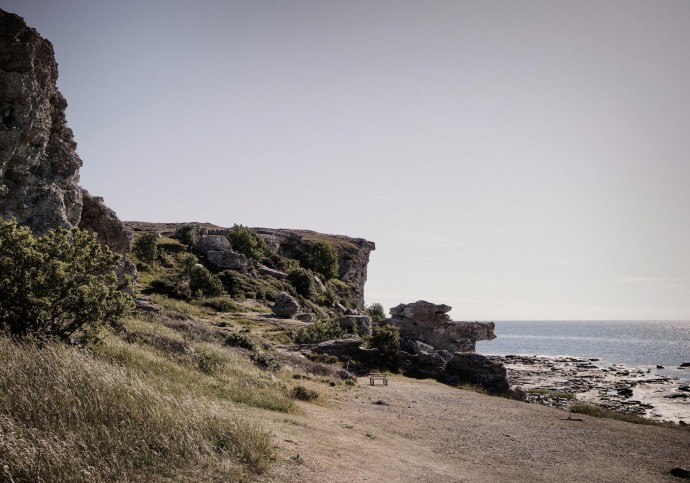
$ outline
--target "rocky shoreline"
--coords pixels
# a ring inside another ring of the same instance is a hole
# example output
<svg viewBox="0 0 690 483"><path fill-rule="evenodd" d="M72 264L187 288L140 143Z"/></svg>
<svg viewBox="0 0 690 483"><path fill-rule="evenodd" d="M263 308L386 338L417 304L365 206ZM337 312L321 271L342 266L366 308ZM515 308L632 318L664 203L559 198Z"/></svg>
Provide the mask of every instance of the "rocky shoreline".
<svg viewBox="0 0 690 483"><path fill-rule="evenodd" d="M506 356L489 356L494 360L502 362L506 367L509 381L512 387L520 387L524 391L527 402L567 409L577 403L590 403L613 411L641 416L657 421L669 421L684 425L690 424L690 385L672 377L655 374L651 369L630 368L621 364L603 365L599 359L561 356L504 355Z"/></svg>

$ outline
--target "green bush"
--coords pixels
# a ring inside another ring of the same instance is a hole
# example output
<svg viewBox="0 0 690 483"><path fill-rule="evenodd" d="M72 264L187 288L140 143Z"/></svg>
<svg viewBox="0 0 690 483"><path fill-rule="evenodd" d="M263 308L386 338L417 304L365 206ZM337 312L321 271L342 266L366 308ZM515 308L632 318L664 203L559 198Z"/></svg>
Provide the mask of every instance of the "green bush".
<svg viewBox="0 0 690 483"><path fill-rule="evenodd" d="M186 224L182 226L177 228L175 232L175 238L188 247L192 247L196 243L198 236L197 228L191 224Z"/></svg>
<svg viewBox="0 0 690 483"><path fill-rule="evenodd" d="M221 295L221 296L206 298L203 299L199 302L202 306L207 307L219 312L242 312L242 307L234 300L226 295Z"/></svg>
<svg viewBox="0 0 690 483"><path fill-rule="evenodd" d="M391 325L374 327L372 335L369 342L370 346L378 352L380 362L385 365L394 368L397 366L398 358L398 354L400 347L400 335L399 328Z"/></svg>
<svg viewBox="0 0 690 483"><path fill-rule="evenodd" d="M385 320L386 318L385 312L383 306L379 303L374 303L366 309L367 314L371 317L374 323L379 323Z"/></svg>
<svg viewBox="0 0 690 483"><path fill-rule="evenodd" d="M307 327L298 330L294 337L295 342L299 344L314 344L329 340L342 338L345 334L344 330L340 326L334 319L329 321L317 321Z"/></svg>
<svg viewBox="0 0 690 483"><path fill-rule="evenodd" d="M232 333L225 339L225 345L253 350L257 350L257 345L252 338L245 334L239 333Z"/></svg>
<svg viewBox="0 0 690 483"><path fill-rule="evenodd" d="M279 370L282 366L281 362L272 354L265 352L257 352L252 353L250 357L253 363L262 368L270 370L275 371Z"/></svg>
<svg viewBox="0 0 690 483"><path fill-rule="evenodd" d="M313 272L302 268L298 268L291 271L288 275L288 280L299 294L308 299L314 298L316 294L316 289Z"/></svg>
<svg viewBox="0 0 690 483"><path fill-rule="evenodd" d="M317 399L319 396L318 392L307 388L301 385L297 385L292 389L291 396L295 399L306 401L311 401Z"/></svg>
<svg viewBox="0 0 690 483"><path fill-rule="evenodd" d="M258 235L250 229L241 225L235 224L230 230L227 237L231 244L233 249L243 254L252 259L259 260L271 253L265 241Z"/></svg>
<svg viewBox="0 0 690 483"><path fill-rule="evenodd" d="M324 276L326 280L336 277L338 273L338 254L336 249L326 242L319 240L309 246L303 256L302 261L304 266Z"/></svg>
<svg viewBox="0 0 690 483"><path fill-rule="evenodd" d="M193 295L199 297L216 297L223 293L223 285L217 275L213 274L207 269L203 265L197 264L189 271L189 287Z"/></svg>
<svg viewBox="0 0 690 483"><path fill-rule="evenodd" d="M0 221L0 328L17 335L32 334L69 340L76 336L85 341L94 337L101 323L105 321L114 322L127 314L134 305L132 296L127 293L128 281L117 281L116 270L120 257L98 243L93 233L77 229L69 230L62 228L52 230L42 236L35 237L29 228L19 226L13 221Z"/></svg>
<svg viewBox="0 0 690 483"><path fill-rule="evenodd" d="M133 245L133 252L141 262L150 265L154 265L158 255L157 242L157 236L153 233L145 232L137 238Z"/></svg>

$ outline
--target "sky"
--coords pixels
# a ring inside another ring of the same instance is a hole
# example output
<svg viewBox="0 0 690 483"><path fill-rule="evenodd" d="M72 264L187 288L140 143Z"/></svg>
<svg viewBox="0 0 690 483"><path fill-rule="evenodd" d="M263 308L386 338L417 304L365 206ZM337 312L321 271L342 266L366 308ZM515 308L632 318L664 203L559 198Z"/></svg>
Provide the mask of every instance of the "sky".
<svg viewBox="0 0 690 483"><path fill-rule="evenodd" d="M370 1L82 0L0 0L0 8L20 15L54 45L59 68L58 86L68 101L67 117L83 161L81 184L115 210L121 219L161 222L211 222L219 225L306 229L374 240L365 292L366 303L381 302L385 308L422 299L451 305L453 320L690 319L690 48L690 2L683 0Z"/></svg>

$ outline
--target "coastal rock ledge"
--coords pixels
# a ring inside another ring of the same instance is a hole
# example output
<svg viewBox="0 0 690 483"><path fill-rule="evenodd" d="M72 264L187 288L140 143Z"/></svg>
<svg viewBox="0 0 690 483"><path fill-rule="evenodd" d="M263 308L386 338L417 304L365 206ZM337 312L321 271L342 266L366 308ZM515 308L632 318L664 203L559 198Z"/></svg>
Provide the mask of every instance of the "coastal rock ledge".
<svg viewBox="0 0 690 483"><path fill-rule="evenodd" d="M495 339L493 322L468 322L452 321L448 313L453 308L444 304L435 304L421 300L410 304L401 304L389 310L392 317L383 322L399 328L401 340L400 362L405 372L410 374L435 377L449 383L466 383L479 385L491 392L500 393L510 392L506 369L501 361L475 353L476 341Z"/></svg>

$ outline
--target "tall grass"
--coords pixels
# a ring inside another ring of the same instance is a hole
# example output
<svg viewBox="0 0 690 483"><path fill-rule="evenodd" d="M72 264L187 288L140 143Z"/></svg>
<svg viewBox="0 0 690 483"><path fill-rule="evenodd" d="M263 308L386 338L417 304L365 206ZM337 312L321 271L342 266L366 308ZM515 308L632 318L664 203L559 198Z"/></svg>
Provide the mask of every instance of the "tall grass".
<svg viewBox="0 0 690 483"><path fill-rule="evenodd" d="M270 433L252 422L232 416L223 406L221 401L184 391L168 392L159 390L152 381L176 375L166 370L157 374L140 372L70 347L52 343L41 347L28 343L16 343L0 336L0 481L19 482L63 481L78 482L123 481L236 481L265 470L274 454ZM131 357L145 357L141 352Z"/></svg>

